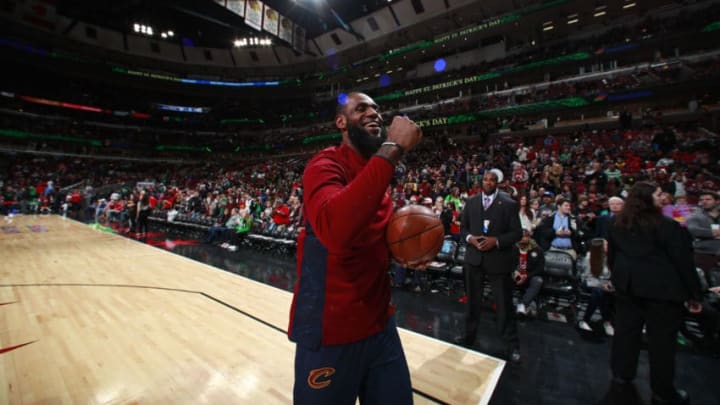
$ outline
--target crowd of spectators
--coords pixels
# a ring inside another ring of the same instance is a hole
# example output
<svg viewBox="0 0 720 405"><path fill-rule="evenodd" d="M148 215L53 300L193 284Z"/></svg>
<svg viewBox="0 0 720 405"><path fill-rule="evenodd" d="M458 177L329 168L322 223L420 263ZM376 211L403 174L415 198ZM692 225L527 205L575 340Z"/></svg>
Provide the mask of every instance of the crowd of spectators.
<svg viewBox="0 0 720 405"><path fill-rule="evenodd" d="M528 143L504 140L488 145L470 143L455 147L430 142L409 156L398 166L392 193L396 206L425 201L433 204L439 196L460 212L464 199L478 192L483 173L490 168L499 168L505 175L500 187L521 201L526 216L523 221L531 231L554 209L554 201L560 196L571 203L573 211L581 221L583 235L596 234L596 218L608 212L608 198L622 195L636 180L649 179L657 182L667 192L665 212L682 222L688 216L700 190L719 189L717 139L702 135L691 127L591 131L573 134L540 136ZM188 215L221 218L234 208L251 211L255 220L271 222L273 206L302 203L301 175L305 158L266 159L260 162L235 162L225 167L218 162L190 165L95 160L90 158L26 157L18 156L10 158L10 165L2 180L3 211L35 212L44 206L58 213L65 202L88 209L102 199L128 201L137 183L148 189L156 207ZM297 209L291 221L297 227L301 210ZM48 181L54 182L53 193L48 192ZM122 185L115 189L108 189L106 185Z"/></svg>
<svg viewBox="0 0 720 405"><path fill-rule="evenodd" d="M498 169L503 173L498 187L519 201L521 222L534 248L546 251L555 248L554 214L569 215L573 220L568 249L578 264L581 280L592 304L577 326L588 331L594 309L600 307L604 332L613 334L607 307L607 277L590 275L591 256L586 256L596 238L603 238L607 230L607 217L617 211L613 203L625 197L629 188L637 181L650 180L662 187L664 203L663 213L685 226L693 215L705 208L698 203L703 192L720 190L720 152L718 136L689 124L687 126L599 130L537 137L520 141L509 136L490 143L440 144L431 139L411 153L396 168L396 177L389 190L396 207L412 204L425 204L440 216L448 237L459 241L458 220L466 199L480 191L482 175L488 170ZM255 161L224 163L218 160L194 165L168 163L103 160L87 157L72 157L4 154L8 169L0 176L0 209L2 214L31 214L54 213L87 218L140 237L147 232L146 221L149 214L177 223L202 223L206 230L205 242L233 246L248 233L269 233L291 238L302 225L302 174L307 158L268 158ZM539 292L541 274L533 274L518 310L523 314L535 312L534 297ZM414 276L411 287L420 292L418 276ZM394 285L403 286L406 280L399 276ZM711 286L720 280L716 277L708 279Z"/></svg>

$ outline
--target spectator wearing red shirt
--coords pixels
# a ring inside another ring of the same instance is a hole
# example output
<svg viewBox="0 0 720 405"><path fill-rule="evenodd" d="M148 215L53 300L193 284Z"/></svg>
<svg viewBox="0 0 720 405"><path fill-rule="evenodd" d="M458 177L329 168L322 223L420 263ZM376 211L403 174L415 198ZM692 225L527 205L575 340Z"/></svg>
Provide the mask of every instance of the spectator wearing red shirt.
<svg viewBox="0 0 720 405"><path fill-rule="evenodd" d="M272 211L273 230L278 229L276 230L281 231L286 228L290 221L290 210L288 206L284 202L281 198L277 198L274 203L273 212Z"/></svg>

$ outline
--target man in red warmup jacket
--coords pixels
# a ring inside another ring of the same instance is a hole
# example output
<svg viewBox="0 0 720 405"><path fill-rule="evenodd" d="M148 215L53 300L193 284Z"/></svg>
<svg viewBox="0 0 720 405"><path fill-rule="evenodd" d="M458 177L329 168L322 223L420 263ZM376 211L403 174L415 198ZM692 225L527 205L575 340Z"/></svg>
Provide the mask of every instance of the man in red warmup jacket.
<svg viewBox="0 0 720 405"><path fill-rule="evenodd" d="M385 135L378 107L370 97L361 93L352 93L340 101L334 122L342 134L342 145L322 150L309 161L303 176L305 229L298 238L297 281L290 316L289 339L296 342L294 404L353 404L359 396L361 403L399 405L412 403L412 393L408 368L392 314L394 310L390 303L389 252L385 238L385 229L392 212L392 203L387 190L403 152L413 149L422 137L421 129L407 117L395 117Z"/></svg>

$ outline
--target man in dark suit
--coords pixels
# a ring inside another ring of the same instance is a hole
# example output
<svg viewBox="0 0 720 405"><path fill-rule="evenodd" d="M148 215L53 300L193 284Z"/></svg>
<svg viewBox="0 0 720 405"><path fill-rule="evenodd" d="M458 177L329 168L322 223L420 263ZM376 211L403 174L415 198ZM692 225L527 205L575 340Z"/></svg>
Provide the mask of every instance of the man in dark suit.
<svg viewBox="0 0 720 405"><path fill-rule="evenodd" d="M596 238L601 238L607 240L608 234L609 229L615 216L621 212L624 206L624 201L621 197L613 196L608 199L610 213L597 218L596 223L595 235L593 236Z"/></svg>
<svg viewBox="0 0 720 405"><path fill-rule="evenodd" d="M515 285L511 274L516 268L519 256L516 244L522 237L522 230L518 214L519 206L509 195L497 189L497 185L502 179L502 172L494 169L485 173L482 180L482 193L477 194L469 199L461 215L461 236L468 244L465 259L465 280L468 299L468 306L465 335L458 339L458 343L468 346L472 345L476 338L480 312L484 277L488 276L497 313L497 328L506 346L508 358L514 362L520 361L519 345L514 306L512 300L512 292Z"/></svg>

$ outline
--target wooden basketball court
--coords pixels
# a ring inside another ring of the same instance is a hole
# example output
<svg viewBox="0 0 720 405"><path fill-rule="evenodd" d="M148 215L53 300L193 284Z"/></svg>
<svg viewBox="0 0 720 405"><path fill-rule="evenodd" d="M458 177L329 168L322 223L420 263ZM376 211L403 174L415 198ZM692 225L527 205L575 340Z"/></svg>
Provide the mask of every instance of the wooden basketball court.
<svg viewBox="0 0 720 405"><path fill-rule="evenodd" d="M84 224L54 216L21 216L11 219L0 219L0 382L0 404L186 403L191 404L286 404L292 402L294 344L285 337L292 294L121 236L98 231ZM400 333L410 368L416 403L487 404L505 364L502 360L401 329Z"/></svg>

